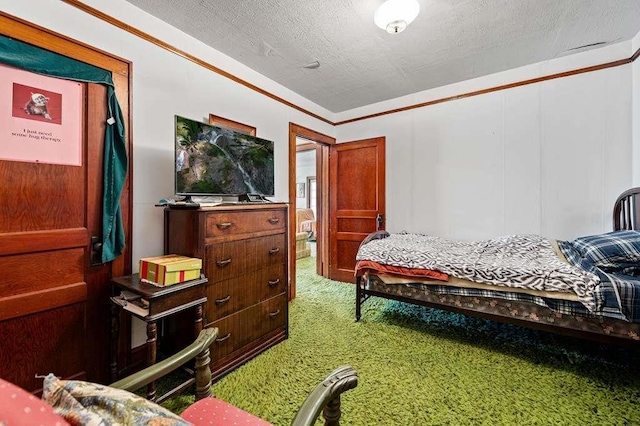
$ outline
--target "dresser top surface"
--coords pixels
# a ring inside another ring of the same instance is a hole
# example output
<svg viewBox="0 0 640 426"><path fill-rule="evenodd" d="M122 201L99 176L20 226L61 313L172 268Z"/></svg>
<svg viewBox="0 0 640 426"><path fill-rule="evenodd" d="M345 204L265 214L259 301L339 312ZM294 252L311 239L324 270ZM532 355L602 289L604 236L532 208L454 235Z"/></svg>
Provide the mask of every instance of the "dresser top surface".
<svg viewBox="0 0 640 426"><path fill-rule="evenodd" d="M288 208L289 203L279 202L225 202L215 205L201 205L200 207L190 208L176 207L169 206L165 207L165 210L170 211L185 211L183 210L192 211L244 211L251 210L274 209Z"/></svg>

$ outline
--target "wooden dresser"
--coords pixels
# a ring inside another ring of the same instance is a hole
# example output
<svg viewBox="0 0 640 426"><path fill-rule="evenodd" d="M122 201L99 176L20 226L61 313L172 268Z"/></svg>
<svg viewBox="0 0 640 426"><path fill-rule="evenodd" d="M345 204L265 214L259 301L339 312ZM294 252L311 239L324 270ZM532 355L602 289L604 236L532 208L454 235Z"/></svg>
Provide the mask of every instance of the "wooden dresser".
<svg viewBox="0 0 640 426"><path fill-rule="evenodd" d="M216 379L288 337L288 272L287 205L279 203L220 206L195 209L165 208L165 252L197 257L203 259L203 271L208 279L206 292L207 300L204 311L204 327L219 327L218 339L211 347L211 372Z"/></svg>

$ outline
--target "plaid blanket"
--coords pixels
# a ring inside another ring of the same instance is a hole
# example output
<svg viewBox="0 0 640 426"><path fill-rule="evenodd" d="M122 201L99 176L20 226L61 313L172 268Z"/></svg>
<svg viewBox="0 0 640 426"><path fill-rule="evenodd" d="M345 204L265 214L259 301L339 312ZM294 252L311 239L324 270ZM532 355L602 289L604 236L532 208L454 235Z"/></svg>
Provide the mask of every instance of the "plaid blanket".
<svg viewBox="0 0 640 426"><path fill-rule="evenodd" d="M608 317L622 320L629 321L617 306L605 306L596 312L591 312L580 302L557 299L546 298L523 293L519 293L504 291L483 290L471 288L415 283L408 283L407 286L423 290L427 290L437 294L477 297L527 302L548 308L556 312L568 315L597 318L598 317ZM613 291L607 282L602 288L602 293L597 296L610 304L614 304L616 299L612 299Z"/></svg>
<svg viewBox="0 0 640 426"><path fill-rule="evenodd" d="M600 279L600 283L594 291L594 297L599 308L598 315L617 318L636 323L640 323L640 265L629 261L637 251L626 238L620 238L622 233L611 233L600 236L588 237L592 245L585 245L584 238L573 242L563 241L558 241L558 245L569 262L574 265L598 275ZM631 257L625 257L620 254L626 252L630 253Z"/></svg>

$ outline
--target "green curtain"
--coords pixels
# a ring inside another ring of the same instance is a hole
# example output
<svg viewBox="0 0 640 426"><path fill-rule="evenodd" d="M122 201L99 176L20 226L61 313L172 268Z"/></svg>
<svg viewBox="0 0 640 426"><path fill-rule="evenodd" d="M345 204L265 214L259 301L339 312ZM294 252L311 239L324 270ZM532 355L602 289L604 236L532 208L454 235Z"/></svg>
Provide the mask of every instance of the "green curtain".
<svg viewBox="0 0 640 426"><path fill-rule="evenodd" d="M120 205L120 198L123 188L128 165L123 115L115 94L115 89L111 72L25 43L5 36L0 35L0 62L18 68L44 75L77 81L103 84L107 86L108 109L109 117L108 124L105 129L104 144L104 178L102 239L103 241L102 262L106 263L121 255L125 246L125 236Z"/></svg>

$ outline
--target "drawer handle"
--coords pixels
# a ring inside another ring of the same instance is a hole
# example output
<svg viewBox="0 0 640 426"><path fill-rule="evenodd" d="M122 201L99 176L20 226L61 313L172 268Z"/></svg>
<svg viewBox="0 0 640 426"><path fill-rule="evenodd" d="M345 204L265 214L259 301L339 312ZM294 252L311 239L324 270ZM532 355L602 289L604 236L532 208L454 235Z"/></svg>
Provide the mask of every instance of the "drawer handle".
<svg viewBox="0 0 640 426"><path fill-rule="evenodd" d="M232 260L230 257L229 259L218 261L216 262L217 266L222 267L226 266L230 264Z"/></svg>
<svg viewBox="0 0 640 426"><path fill-rule="evenodd" d="M269 221L271 224L275 224L279 223L279 218L270 218Z"/></svg>
<svg viewBox="0 0 640 426"><path fill-rule="evenodd" d="M280 279L279 278L274 280L269 280L268 283L269 286L272 287L273 287L280 283Z"/></svg>
<svg viewBox="0 0 640 426"><path fill-rule="evenodd" d="M221 299L216 299L215 302L216 305L220 305L225 303L230 300L231 296L229 295Z"/></svg>
<svg viewBox="0 0 640 426"><path fill-rule="evenodd" d="M224 336L215 340L217 342L215 343L220 343L226 340L231 337L231 331Z"/></svg>
<svg viewBox="0 0 640 426"><path fill-rule="evenodd" d="M274 317L278 315L280 313L280 309L278 309L274 312L272 312L268 315L271 317Z"/></svg>
<svg viewBox="0 0 640 426"><path fill-rule="evenodd" d="M280 248L278 247L277 247L270 249L269 252L271 255L276 254L280 251Z"/></svg>
<svg viewBox="0 0 640 426"><path fill-rule="evenodd" d="M230 228L232 225L232 223L230 222L225 222L223 223L217 223L216 225L218 229L223 230Z"/></svg>

